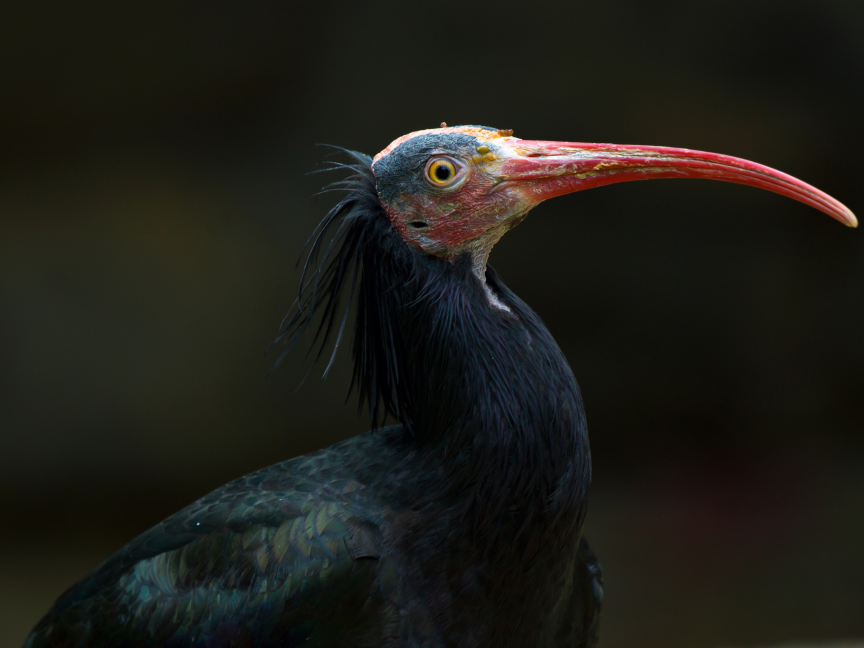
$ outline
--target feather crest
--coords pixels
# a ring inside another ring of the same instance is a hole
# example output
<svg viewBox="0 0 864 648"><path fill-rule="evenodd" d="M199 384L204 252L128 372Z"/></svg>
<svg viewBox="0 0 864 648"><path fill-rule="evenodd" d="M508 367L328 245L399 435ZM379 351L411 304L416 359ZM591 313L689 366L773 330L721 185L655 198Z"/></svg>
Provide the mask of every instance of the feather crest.
<svg viewBox="0 0 864 648"><path fill-rule="evenodd" d="M354 370L349 394L356 389L360 398L359 407L367 404L372 428L380 427L389 414L402 420L398 384L396 329L388 301L381 298L404 278L410 278L410 253L393 228L379 200L371 167L372 159L364 154L339 147L329 147L348 156L349 162L330 162L329 167L320 171L347 171L350 175L324 187L321 193L336 191L346 193L316 227L303 249L298 264L303 266L297 297L282 323L280 333L271 345L282 342L285 346L270 372L277 367L310 327L314 332L308 354L314 354L313 361L318 361L329 348L329 355L323 375L327 375L343 342L352 307L356 304L353 344ZM402 272L395 271L394 255L402 259L395 264Z"/></svg>

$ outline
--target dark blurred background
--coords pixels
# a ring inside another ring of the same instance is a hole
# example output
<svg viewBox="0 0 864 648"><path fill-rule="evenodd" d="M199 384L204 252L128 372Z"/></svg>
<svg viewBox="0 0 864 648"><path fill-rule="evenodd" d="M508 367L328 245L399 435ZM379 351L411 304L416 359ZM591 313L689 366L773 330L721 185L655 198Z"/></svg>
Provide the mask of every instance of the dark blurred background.
<svg viewBox="0 0 864 648"><path fill-rule="evenodd" d="M307 236L334 197L311 198L322 176L304 177L325 155L314 143L334 143L373 154L401 134L447 121L510 128L525 138L684 146L736 155L779 168L818 186L863 215L864 2L840 1L633 2L348 4L236 3L3 3L0 15L0 645L16 646L59 594L128 540L172 512L235 476L362 432L366 422L345 399L347 360L325 382L303 362L300 352L265 380L276 353L264 353L292 299L298 278L294 263ZM543 317L562 346L582 386L591 430L595 477L587 530L607 574L602 646L606 648L744 646L864 637L864 238L811 208L766 192L717 182L663 182L620 185L563 198L542 206L496 247L491 262L509 285Z"/></svg>

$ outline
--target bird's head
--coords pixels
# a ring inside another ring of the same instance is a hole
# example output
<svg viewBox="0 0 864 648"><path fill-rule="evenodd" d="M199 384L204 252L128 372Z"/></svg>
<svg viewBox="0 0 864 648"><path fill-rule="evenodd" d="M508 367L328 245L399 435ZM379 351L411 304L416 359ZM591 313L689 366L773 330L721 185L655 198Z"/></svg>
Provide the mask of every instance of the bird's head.
<svg viewBox="0 0 864 648"><path fill-rule="evenodd" d="M443 127L436 129L417 131L397 139L375 156L372 167L378 195L390 221L405 241L431 255L453 258L470 251L482 268L489 250L504 232L516 225L532 207L548 198L617 182L664 178L708 178L763 188L802 201L853 227L858 223L851 211L826 194L800 180L764 166L730 156L676 148L520 140L509 131L475 126Z"/></svg>

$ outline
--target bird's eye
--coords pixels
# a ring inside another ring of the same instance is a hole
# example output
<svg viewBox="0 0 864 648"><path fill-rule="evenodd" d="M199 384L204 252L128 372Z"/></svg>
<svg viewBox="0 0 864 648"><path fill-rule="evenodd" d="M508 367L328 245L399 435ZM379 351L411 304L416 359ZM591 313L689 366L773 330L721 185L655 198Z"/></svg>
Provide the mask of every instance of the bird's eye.
<svg viewBox="0 0 864 648"><path fill-rule="evenodd" d="M431 184L441 187L447 186L453 183L457 176L459 171L454 163L450 160L446 158L434 158L427 164L426 173L427 178Z"/></svg>

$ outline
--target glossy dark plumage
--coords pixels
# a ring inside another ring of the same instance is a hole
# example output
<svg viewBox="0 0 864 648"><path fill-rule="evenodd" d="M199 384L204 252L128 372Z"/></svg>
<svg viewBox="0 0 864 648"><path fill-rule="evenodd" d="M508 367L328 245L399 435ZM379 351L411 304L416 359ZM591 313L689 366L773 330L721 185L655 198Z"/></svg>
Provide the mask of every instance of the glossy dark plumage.
<svg viewBox="0 0 864 648"><path fill-rule="evenodd" d="M340 298L353 301L357 312L354 332L355 384L375 424L389 414L402 422L245 476L221 488L141 535L63 595L25 643L26 648L89 646L460 646L594 647L602 592L600 568L581 536L590 476L590 457L581 394L565 359L539 318L487 268L486 284L511 311L493 310L467 256L449 262L404 244L380 205L369 158L354 153L350 178L341 185L348 195L328 214L316 239L295 312L282 334L291 349L316 316L324 316L317 340L325 350L329 340L340 341L347 326Z"/></svg>

